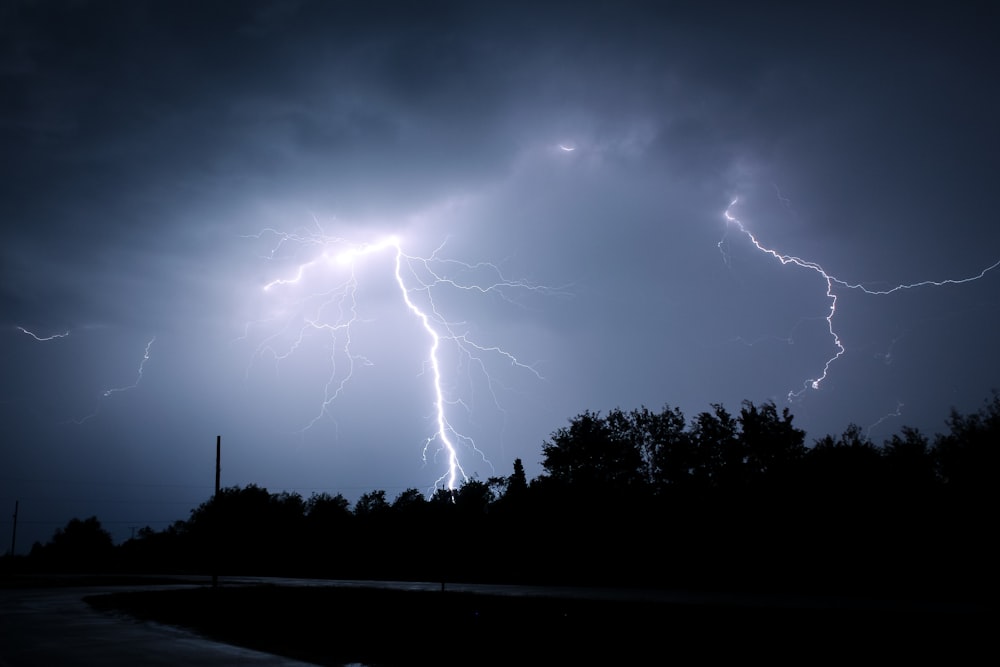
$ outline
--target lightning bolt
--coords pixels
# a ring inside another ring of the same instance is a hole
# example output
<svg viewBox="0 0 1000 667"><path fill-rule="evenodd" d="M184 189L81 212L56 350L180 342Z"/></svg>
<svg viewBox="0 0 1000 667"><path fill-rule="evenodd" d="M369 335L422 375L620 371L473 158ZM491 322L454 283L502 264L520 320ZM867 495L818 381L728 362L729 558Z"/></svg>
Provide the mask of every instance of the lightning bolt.
<svg viewBox="0 0 1000 667"><path fill-rule="evenodd" d="M885 414L867 428L866 433L866 437L870 439L873 430L887 420L891 418L902 417L902 408L904 407L904 403L898 400L896 408L893 412Z"/></svg>
<svg viewBox="0 0 1000 667"><path fill-rule="evenodd" d="M59 333L46 336L40 336L33 332L21 326L16 326L18 330L40 342L45 342L67 337L70 335L70 330L67 330L63 333Z"/></svg>
<svg viewBox="0 0 1000 667"><path fill-rule="evenodd" d="M963 284L982 279L986 274L1000 266L1000 260L986 267L976 274L965 278L937 280L925 280L914 283L896 285L886 289L871 289L860 283L851 283L836 277L817 263L794 256L784 254L763 245L753 233L732 213L738 202L738 198L734 198L724 212L724 217L727 223L727 233L717 244L725 262L729 264L729 257L726 251L725 244L729 229L735 227L750 241L757 250L777 260L783 265L791 264L814 272L820 276L825 285L825 296L830 304L825 319L829 335L836 352L826 360L819 375L805 380L801 390L789 390L787 398L791 401L799 397L809 389L818 390L829 374L831 365L846 353L846 349L834 326L834 320L837 310L837 296L834 286L858 291L874 296L886 296L897 292L925 287L938 287Z"/></svg>
<svg viewBox="0 0 1000 667"><path fill-rule="evenodd" d="M138 367L136 379L132 384L123 386L113 387L102 390L100 398L102 399L109 398L117 393L130 391L136 389L143 379L144 369L146 364L150 358L150 351L153 344L156 340L154 335L146 344L143 356ZM100 410L100 401L92 412L81 418L72 420L75 424L79 425L84 423L97 416Z"/></svg>
<svg viewBox="0 0 1000 667"><path fill-rule="evenodd" d="M495 406L502 411L487 365L488 358L543 379L536 369L500 347L478 344L463 327L467 323L451 321L442 314L434 295L441 290L455 290L495 296L513 304L512 291L549 292L549 288L507 278L495 264L483 262L473 264L440 257L444 243L427 258L406 253L399 236L389 236L370 243L359 244L325 234L317 223L317 232L287 233L268 228L250 238L273 237L276 241L264 258L278 259L286 247L317 249L315 256L297 266L287 277L277 278L263 285L264 293L285 292L285 305L301 310L301 319L279 316L246 324L243 338L248 338L252 327L280 322L278 330L264 338L257 346L250 363L269 355L278 363L295 353L305 342L310 331L327 335L332 343L324 395L316 415L300 430L304 433L324 417L333 418L332 404L342 395L358 365L371 366L373 362L352 350L352 337L361 319L358 296L359 282L358 266L371 255L386 254L392 257L392 283L399 294L402 307L419 322L427 341L425 363L429 369L434 428L424 441L421 455L425 464L440 457L445 460L445 471L435 482L434 488L443 487L452 490L468 476L460 461L460 449L465 446L492 468L491 464L472 438L461 433L448 417L456 406L469 410L468 403L448 393L441 358L442 347L450 344L467 364L484 375ZM294 296L303 287L306 293L303 298Z"/></svg>

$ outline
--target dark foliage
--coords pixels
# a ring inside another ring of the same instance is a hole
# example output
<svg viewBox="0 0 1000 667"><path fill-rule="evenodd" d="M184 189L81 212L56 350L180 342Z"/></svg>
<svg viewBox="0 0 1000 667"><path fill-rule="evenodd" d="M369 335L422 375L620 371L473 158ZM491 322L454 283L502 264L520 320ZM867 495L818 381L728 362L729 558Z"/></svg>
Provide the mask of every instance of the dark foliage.
<svg viewBox="0 0 1000 667"><path fill-rule="evenodd" d="M75 518L69 521L65 528L57 529L50 542L44 545L35 542L29 556L39 567L67 572L81 572L86 573L107 571L113 567L114 546L110 533L104 530L95 516L84 520Z"/></svg>
<svg viewBox="0 0 1000 667"><path fill-rule="evenodd" d="M900 596L986 599L991 593L997 551L989 528L996 524L996 484L992 480L1000 431L1000 398L996 397L973 415L951 414L947 433L931 439L908 427L878 447L854 424L837 437L826 436L807 447L788 410L745 402L735 415L719 404L687 421L679 409L584 412L553 433L542 447L543 475L529 482L519 459L510 476L468 480L456 490L437 489L431 496L409 488L390 501L382 489L363 494L352 508L343 495L274 493L256 486L226 488L165 531L140 530L138 535L115 549L95 518L72 522L47 545L35 545L30 559L37 569L105 569L458 581L638 585L704 589L850 593Z"/></svg>

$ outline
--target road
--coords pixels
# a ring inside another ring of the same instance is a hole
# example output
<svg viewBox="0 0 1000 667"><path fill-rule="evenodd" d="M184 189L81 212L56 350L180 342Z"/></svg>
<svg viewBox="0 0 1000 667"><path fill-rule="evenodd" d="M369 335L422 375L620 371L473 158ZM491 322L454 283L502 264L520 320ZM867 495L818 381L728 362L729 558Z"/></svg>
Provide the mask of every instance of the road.
<svg viewBox="0 0 1000 667"><path fill-rule="evenodd" d="M28 586L0 589L0 667L121 665L254 666L289 666L308 663L212 641L182 629L97 611L82 600L85 596L129 590L180 588L208 585L209 578L166 584L92 584L86 579L63 581L58 587ZM991 634L984 632L985 610L965 605L895 603L866 600L788 596L759 596L618 589L583 589L448 583L446 589L487 595L624 600L654 600L678 609L698 607L746 609L746 614L737 615L740 625L752 625L757 611L789 610L792 614L781 618L822 618L824 625L814 632L832 633L849 644L852 634L839 634L845 629L864 630L865 619L877 618L894 625L901 620L904 630L889 632L887 627L868 628L869 638L879 639L886 655L899 656L901 649L924 653L929 638L945 656L969 655ZM224 587L265 583L289 587L307 586L380 587L402 590L439 590L441 583L409 582L333 581L299 579L226 577L219 580ZM832 620L840 625L824 631Z"/></svg>
<svg viewBox="0 0 1000 667"><path fill-rule="evenodd" d="M97 612L82 600L84 596L124 589L119 586L88 586L68 588L34 588L0 589L0 667L68 667L101 665L108 667L133 667L137 665L205 667L241 666L260 667L289 667L308 664L285 658L212 641L180 629Z"/></svg>

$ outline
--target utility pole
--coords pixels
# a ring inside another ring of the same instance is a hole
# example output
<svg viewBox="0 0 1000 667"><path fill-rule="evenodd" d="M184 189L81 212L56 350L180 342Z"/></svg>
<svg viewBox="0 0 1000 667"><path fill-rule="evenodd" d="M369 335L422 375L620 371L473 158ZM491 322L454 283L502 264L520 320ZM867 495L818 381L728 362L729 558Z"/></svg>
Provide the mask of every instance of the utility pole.
<svg viewBox="0 0 1000 667"><path fill-rule="evenodd" d="M18 515L19 501L15 500L15 507L13 517L13 524L10 554L12 558L15 554L16 542L16 536Z"/></svg>
<svg viewBox="0 0 1000 667"><path fill-rule="evenodd" d="M215 484L215 498L217 501L220 491L221 458L221 435L217 435L216 450L216 461Z"/></svg>
<svg viewBox="0 0 1000 667"><path fill-rule="evenodd" d="M214 501L213 524L212 531L213 553L212 557L213 563L212 586L218 588L218 565L219 521L218 513L219 509L218 505L220 492L221 458L221 435L217 435L216 448L215 484Z"/></svg>

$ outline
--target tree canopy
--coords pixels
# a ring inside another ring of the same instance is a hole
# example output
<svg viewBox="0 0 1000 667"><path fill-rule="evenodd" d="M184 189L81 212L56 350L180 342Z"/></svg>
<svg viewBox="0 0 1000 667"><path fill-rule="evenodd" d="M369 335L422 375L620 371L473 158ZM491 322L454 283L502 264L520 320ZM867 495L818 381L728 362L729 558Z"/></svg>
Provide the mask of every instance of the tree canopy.
<svg viewBox="0 0 1000 667"><path fill-rule="evenodd" d="M315 493L306 500L295 492L271 492L254 484L223 489L162 532L146 528L116 549L96 518L72 520L45 545L36 544L28 560L38 569L87 571L121 568L135 570L369 578L691 586L842 590L909 590L918 576L921 589L946 593L977 590L999 555L987 527L995 523L997 486L992 478L1000 444L1000 398L995 394L976 414L950 413L947 432L930 438L907 426L878 446L854 423L837 436L827 435L807 446L788 409L745 401L734 414L718 403L688 420L678 408L584 411L541 444L542 475L529 481L522 460L515 459L510 475L467 480L456 489L403 489L392 499L382 488L362 493L353 505L341 494ZM947 545L947 557L936 559L934 577L915 556Z"/></svg>
<svg viewBox="0 0 1000 667"><path fill-rule="evenodd" d="M697 485L728 488L759 482L766 476L784 473L805 455L805 433L793 426L793 419L788 409L779 411L772 401L758 406L746 400L735 417L720 405L712 405L712 411L701 412L688 425L679 409L667 406L657 413L644 407L628 412L616 408L603 417L600 413L587 411L572 419L569 426L556 430L542 446L542 465L547 476L557 483L578 488L598 489L611 494L640 489L658 493L673 487Z"/></svg>

